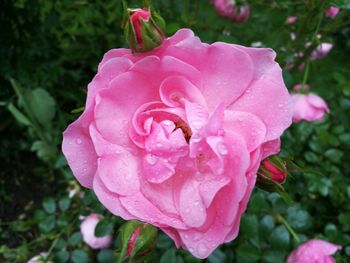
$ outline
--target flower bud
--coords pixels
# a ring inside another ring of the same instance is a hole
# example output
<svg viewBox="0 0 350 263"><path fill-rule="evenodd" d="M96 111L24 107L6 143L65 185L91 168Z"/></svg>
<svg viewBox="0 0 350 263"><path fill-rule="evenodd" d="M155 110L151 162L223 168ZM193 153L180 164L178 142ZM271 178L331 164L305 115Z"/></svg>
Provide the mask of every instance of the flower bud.
<svg viewBox="0 0 350 263"><path fill-rule="evenodd" d="M272 156L262 161L258 174L262 176L268 178L277 183L281 184L285 182L287 175L287 171L285 163L278 157L276 156Z"/></svg>
<svg viewBox="0 0 350 263"><path fill-rule="evenodd" d="M125 36L128 43L133 52L146 52L151 50L161 45L165 37L164 36L165 25L164 21L156 12L152 11L148 8L142 9L128 9L128 19L125 24Z"/></svg>
<svg viewBox="0 0 350 263"><path fill-rule="evenodd" d="M340 8L333 6L332 6L328 8L325 13L325 16L333 19L336 17L340 10Z"/></svg>
<svg viewBox="0 0 350 263"><path fill-rule="evenodd" d="M156 241L157 233L157 229L153 226L136 221L127 221L120 229L120 234L119 236L121 244L122 250L121 254L122 257L126 256L128 258L140 258L146 256L152 251L155 245Z"/></svg>

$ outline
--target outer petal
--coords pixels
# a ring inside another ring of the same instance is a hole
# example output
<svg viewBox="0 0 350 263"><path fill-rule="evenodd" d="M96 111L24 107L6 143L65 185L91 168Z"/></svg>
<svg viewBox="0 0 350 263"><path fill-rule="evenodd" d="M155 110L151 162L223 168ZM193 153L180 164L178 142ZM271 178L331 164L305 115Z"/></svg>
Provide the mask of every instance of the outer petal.
<svg viewBox="0 0 350 263"><path fill-rule="evenodd" d="M89 135L88 130L88 126L92 118L92 114L91 110L87 110L74 123L70 124L63 134L62 151L74 175L83 186L90 188L92 188L92 184L94 176L97 166L97 156L92 142Z"/></svg>
<svg viewBox="0 0 350 263"><path fill-rule="evenodd" d="M121 204L119 198L121 197L117 194L113 193L109 191L98 176L94 177L93 185L93 189L97 197L102 204L113 214L121 217L125 220L131 220L136 219L136 217L132 215L126 210L124 208Z"/></svg>
<svg viewBox="0 0 350 263"><path fill-rule="evenodd" d="M276 73L277 82L273 77L274 76L263 77L258 80L253 81L250 86L241 97L234 102L229 109L248 112L257 116L264 122L267 130L266 140L273 140L279 138L285 129L291 124L292 120L293 108L289 93L285 87L283 82L278 81L279 77Z"/></svg>

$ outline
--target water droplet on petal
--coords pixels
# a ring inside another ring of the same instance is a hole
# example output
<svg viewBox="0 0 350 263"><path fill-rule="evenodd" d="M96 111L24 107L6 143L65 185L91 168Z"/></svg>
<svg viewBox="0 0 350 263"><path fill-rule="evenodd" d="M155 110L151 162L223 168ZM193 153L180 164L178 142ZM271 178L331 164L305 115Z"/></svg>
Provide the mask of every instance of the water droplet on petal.
<svg viewBox="0 0 350 263"><path fill-rule="evenodd" d="M82 145L82 141L79 137L77 140L76 138L76 143L80 145L81 143Z"/></svg>
<svg viewBox="0 0 350 263"><path fill-rule="evenodd" d="M190 208L188 208L184 211L187 213L191 212L190 211Z"/></svg>
<svg viewBox="0 0 350 263"><path fill-rule="evenodd" d="M203 257L207 256L208 250L207 246L203 243L200 243L197 248L198 255L202 257Z"/></svg>
<svg viewBox="0 0 350 263"><path fill-rule="evenodd" d="M197 206L199 205L199 201L198 200L194 202L194 205Z"/></svg>
<svg viewBox="0 0 350 263"><path fill-rule="evenodd" d="M200 135L199 134L195 134L191 137L191 141L195 143L199 142L201 139Z"/></svg>
<svg viewBox="0 0 350 263"><path fill-rule="evenodd" d="M162 144L160 143L156 143L156 145L158 148L162 147Z"/></svg>
<svg viewBox="0 0 350 263"><path fill-rule="evenodd" d="M152 154L147 154L146 157L146 161L151 165L157 164L156 163L158 159L158 158Z"/></svg>
<svg viewBox="0 0 350 263"><path fill-rule="evenodd" d="M226 155L228 154L228 150L226 146L222 143L218 144L217 148L218 152L222 155Z"/></svg>
<svg viewBox="0 0 350 263"><path fill-rule="evenodd" d="M192 126L196 129L200 129L202 128L204 123L203 122L202 120L194 120L192 121L191 122Z"/></svg>

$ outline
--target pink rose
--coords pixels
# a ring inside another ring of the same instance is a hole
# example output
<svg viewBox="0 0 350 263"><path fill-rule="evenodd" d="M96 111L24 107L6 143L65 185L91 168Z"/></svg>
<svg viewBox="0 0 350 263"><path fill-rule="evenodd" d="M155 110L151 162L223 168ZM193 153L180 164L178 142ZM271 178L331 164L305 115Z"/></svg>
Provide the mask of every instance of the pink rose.
<svg viewBox="0 0 350 263"><path fill-rule="evenodd" d="M216 10L218 14L229 19L233 22L238 23L244 22L248 20L250 13L250 7L247 3L241 6L237 5L234 0L214 0L213 2Z"/></svg>
<svg viewBox="0 0 350 263"><path fill-rule="evenodd" d="M325 113L330 111L326 103L322 98L317 95L313 93L308 93L310 94L292 94L293 104L294 102L294 107L293 122L298 122L302 120L311 121L323 119Z"/></svg>
<svg viewBox="0 0 350 263"><path fill-rule="evenodd" d="M333 19L336 17L340 10L340 8L332 6L328 8L325 13L325 16Z"/></svg>
<svg viewBox="0 0 350 263"><path fill-rule="evenodd" d="M279 139L284 130L292 123L292 102L284 84L280 67L274 60L275 54L271 49L251 48L219 42L210 45L202 42L189 29L181 29L173 36L165 40L161 46L148 53L134 54L128 49L114 49L107 52L99 65L97 74L89 85L85 111L64 133L62 149L75 176L82 185L93 189L100 201L114 214L128 220L135 219L158 226L175 241L176 245L188 250L197 258L205 258L220 244L233 240L238 234L240 218L246 207L256 180L256 175L261 160L279 151Z"/></svg>
<svg viewBox="0 0 350 263"><path fill-rule="evenodd" d="M312 52L310 56L311 60L316 60L324 57L330 52L333 47L333 44L329 43L321 43L321 44L317 46L315 50Z"/></svg>
<svg viewBox="0 0 350 263"><path fill-rule="evenodd" d="M289 16L286 20L286 24L292 24L296 23L296 22L298 19L298 17L296 16Z"/></svg>
<svg viewBox="0 0 350 263"><path fill-rule="evenodd" d="M302 244L289 255L287 259L287 263L325 263L336 263L335 259L331 255L335 253L336 251L341 249L341 246L335 245L331 243L322 240L314 239L306 242Z"/></svg>
<svg viewBox="0 0 350 263"><path fill-rule="evenodd" d="M111 235L107 235L102 237L96 237L95 234L95 229L97 225L102 218L102 216L98 214L91 214L85 218L82 222L80 226L80 230L83 237L84 242L89 246L94 249L97 249L106 248L110 246L112 242L112 237Z"/></svg>

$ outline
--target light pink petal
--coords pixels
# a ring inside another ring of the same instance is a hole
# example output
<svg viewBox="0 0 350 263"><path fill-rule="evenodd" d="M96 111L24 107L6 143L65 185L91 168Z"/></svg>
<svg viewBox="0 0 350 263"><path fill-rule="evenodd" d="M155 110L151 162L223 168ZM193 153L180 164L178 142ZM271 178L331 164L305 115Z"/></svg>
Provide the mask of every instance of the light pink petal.
<svg viewBox="0 0 350 263"><path fill-rule="evenodd" d="M91 123L92 114L91 109L83 113L78 120L68 126L68 128L64 131L63 135L62 150L65 157L74 175L81 184L86 187L92 188L92 184L93 180L97 167L97 156L92 142L88 132L88 127L90 121Z"/></svg>
<svg viewBox="0 0 350 263"><path fill-rule="evenodd" d="M203 225L206 219L206 208L203 203L203 202L199 193L198 187L199 183L194 180L189 178L189 179L185 181L180 190L179 197L179 211L182 218L187 226L192 227L199 227Z"/></svg>
<svg viewBox="0 0 350 263"><path fill-rule="evenodd" d="M181 76L173 76L167 78L161 83L160 90L160 96L163 102L167 105L171 107L177 107L183 104L185 100L205 106L207 105L201 93L197 87L193 85L190 81L185 78Z"/></svg>
<svg viewBox="0 0 350 263"><path fill-rule="evenodd" d="M168 159L156 156L150 153L149 153L147 154L146 154L143 160L143 175L145 179L149 182L158 184L162 183L166 180L168 179L175 174L175 165L170 163L169 163Z"/></svg>
<svg viewBox="0 0 350 263"><path fill-rule="evenodd" d="M147 199L145 197L140 191L136 193L128 196L124 196L120 197L120 200L125 209L131 214L135 216L138 220L146 222L155 225L159 227L165 227L169 226L178 229L187 229L187 226L179 219L170 215L165 214L158 209L154 204Z"/></svg>
<svg viewBox="0 0 350 263"><path fill-rule="evenodd" d="M213 178L212 180L208 180L201 182L200 181L199 190L200 194L206 208L209 208L214 198L220 189L221 189L225 186L232 181L227 177L223 177L223 175L220 179L218 178Z"/></svg>
<svg viewBox="0 0 350 263"><path fill-rule="evenodd" d="M113 58L109 60L105 63L99 67L98 73L91 82L88 86L88 90L86 104L86 108L92 106L94 101L97 94L101 89L105 89L109 87L109 83L116 77L121 74L127 71L132 66L132 62L128 59L119 57L117 58Z"/></svg>
<svg viewBox="0 0 350 263"><path fill-rule="evenodd" d="M154 56L148 56L140 60L129 70L143 74L147 77L152 75L152 78L149 78L155 90L158 91L161 84L165 79L169 77L178 75L183 77L189 81L198 88L202 87L201 73L195 68L191 65L184 62L174 57L170 56L165 56L161 58Z"/></svg>
<svg viewBox="0 0 350 263"><path fill-rule="evenodd" d="M231 45L249 55L253 63L254 67L253 79L256 80L271 75L273 79L277 82L283 83L283 77L282 79L281 69L279 65L275 60L276 54L272 49L268 48L248 48L243 46L237 45Z"/></svg>
<svg viewBox="0 0 350 263"><path fill-rule="evenodd" d="M308 102L313 106L317 108L325 110L327 112L329 112L329 110L328 106L324 100L319 96L315 94L311 93L309 93L307 98Z"/></svg>
<svg viewBox="0 0 350 263"><path fill-rule="evenodd" d="M194 256L198 258L203 259L207 257L220 245L224 242L224 236L230 231L230 227L222 225L219 220L216 219L210 228L206 231L202 232L195 229L183 230L178 231L182 241L182 246L189 250Z"/></svg>
<svg viewBox="0 0 350 263"><path fill-rule="evenodd" d="M125 220L131 220L136 219L136 217L132 215L126 210L124 208L121 204L119 200L120 196L118 194L110 192L106 187L98 176L95 176L93 183L93 188L94 192L101 203L113 214L121 217Z"/></svg>
<svg viewBox="0 0 350 263"><path fill-rule="evenodd" d="M120 48L118 49L112 49L108 51L104 54L103 58L98 67L98 71L100 71L100 70L105 63L112 59L117 58L118 58L131 54L131 50L130 49Z"/></svg>
<svg viewBox="0 0 350 263"><path fill-rule="evenodd" d="M158 91L152 87L148 79L140 74L133 72L128 72L120 75L111 81L109 89L102 90L96 97L95 116L96 127L105 139L111 142L121 145L128 145L130 140L129 139L128 133L132 118L136 110L143 104L147 102L153 101L158 98Z"/></svg>
<svg viewBox="0 0 350 263"><path fill-rule="evenodd" d="M276 140L269 141L263 144L261 148L262 150L262 154L261 158L262 160L272 155L277 154L280 152L280 146L281 142L280 139L276 139Z"/></svg>
<svg viewBox="0 0 350 263"><path fill-rule="evenodd" d="M234 102L230 107L231 110L247 112L255 115L262 120L265 124L267 132L266 136L266 140L274 140L281 136L286 127L290 126L292 120L293 108L291 99L287 89L285 87L283 82L279 81L281 72L277 75L276 73L276 79L273 79L274 75L273 74L266 78L262 77L258 80L253 81L250 86L241 97Z"/></svg>
<svg viewBox="0 0 350 263"><path fill-rule="evenodd" d="M266 128L263 122L256 116L247 112L243 112L227 110L225 111L224 126L224 130L235 132L245 139L245 142L249 151L252 151L261 145L265 140L266 132Z"/></svg>
<svg viewBox="0 0 350 263"><path fill-rule="evenodd" d="M110 155L99 158L97 174L108 190L112 192L120 195L124 195L133 194L139 191L140 185L139 179L138 160L134 156L129 153L123 153L116 155Z"/></svg>

